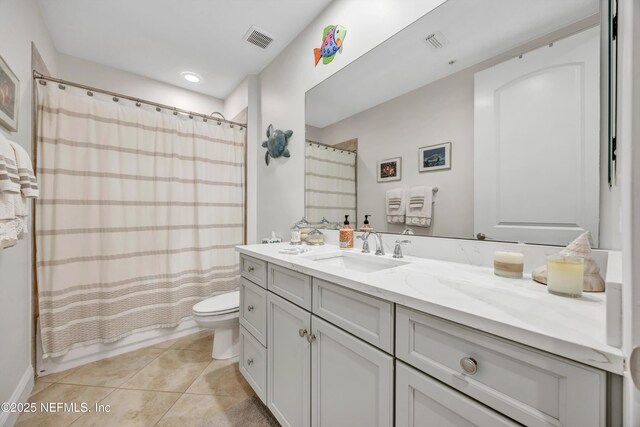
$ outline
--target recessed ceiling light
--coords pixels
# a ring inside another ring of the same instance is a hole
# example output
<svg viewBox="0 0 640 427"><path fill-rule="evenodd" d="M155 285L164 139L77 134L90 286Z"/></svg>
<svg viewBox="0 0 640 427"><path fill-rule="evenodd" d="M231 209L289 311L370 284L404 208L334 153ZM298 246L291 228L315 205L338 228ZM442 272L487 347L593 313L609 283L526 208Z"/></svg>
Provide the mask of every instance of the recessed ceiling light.
<svg viewBox="0 0 640 427"><path fill-rule="evenodd" d="M201 77L194 73L190 72L184 72L180 75L186 80L193 83L197 83L201 81Z"/></svg>

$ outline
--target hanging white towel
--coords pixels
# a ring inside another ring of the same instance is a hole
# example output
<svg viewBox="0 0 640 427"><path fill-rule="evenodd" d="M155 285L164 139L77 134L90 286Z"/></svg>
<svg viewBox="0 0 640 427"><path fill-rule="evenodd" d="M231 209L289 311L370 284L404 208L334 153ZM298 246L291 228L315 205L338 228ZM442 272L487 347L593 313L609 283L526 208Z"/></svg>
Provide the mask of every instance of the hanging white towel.
<svg viewBox="0 0 640 427"><path fill-rule="evenodd" d="M38 188L28 154L20 145L0 137L0 248L6 248L15 245L18 239L22 239L27 232L28 212L27 198L38 197Z"/></svg>
<svg viewBox="0 0 640 427"><path fill-rule="evenodd" d="M431 227L433 196L433 187L426 187L420 186L418 187L413 187L409 190L410 200L415 201L412 205L411 201L407 206L406 213L406 224L421 227Z"/></svg>
<svg viewBox="0 0 640 427"><path fill-rule="evenodd" d="M18 174L19 175L20 189L24 197L29 198L37 198L39 195L39 191L37 181L33 169L31 160L26 150L18 144L10 141L8 142L14 150Z"/></svg>
<svg viewBox="0 0 640 427"><path fill-rule="evenodd" d="M0 192L5 192L20 193L20 182L17 165L13 148L10 143L0 135Z"/></svg>
<svg viewBox="0 0 640 427"><path fill-rule="evenodd" d="M388 223L405 223L406 197L404 189L399 188L386 191L386 197L385 204L387 220Z"/></svg>

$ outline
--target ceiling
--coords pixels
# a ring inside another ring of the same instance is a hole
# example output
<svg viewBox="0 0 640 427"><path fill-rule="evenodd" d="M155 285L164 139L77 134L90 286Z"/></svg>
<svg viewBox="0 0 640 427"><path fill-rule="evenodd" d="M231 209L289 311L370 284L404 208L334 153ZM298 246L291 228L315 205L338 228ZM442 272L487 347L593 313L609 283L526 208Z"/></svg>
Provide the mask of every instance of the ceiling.
<svg viewBox="0 0 640 427"><path fill-rule="evenodd" d="M330 0L74 0L37 0L57 51L63 53L224 99L228 96L247 75L258 73L271 61L329 4ZM243 36L253 24L272 35L274 40L265 51L244 41ZM183 71L191 71L203 77L201 83L189 83L180 76Z"/></svg>
<svg viewBox="0 0 640 427"><path fill-rule="evenodd" d="M569 1L547 0L449 0L382 44L312 89L306 94L306 124L321 128L325 127L408 92L491 58L598 13L600 5L599 0L573 0ZM439 30L450 43L435 51L425 41L426 36ZM448 64L452 60L456 60L453 65Z"/></svg>

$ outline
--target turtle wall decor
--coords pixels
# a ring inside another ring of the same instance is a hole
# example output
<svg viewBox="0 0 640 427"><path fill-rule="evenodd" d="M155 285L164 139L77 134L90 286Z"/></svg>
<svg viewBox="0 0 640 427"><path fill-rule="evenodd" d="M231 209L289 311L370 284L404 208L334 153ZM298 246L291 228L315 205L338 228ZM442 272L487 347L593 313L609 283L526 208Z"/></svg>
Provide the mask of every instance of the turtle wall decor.
<svg viewBox="0 0 640 427"><path fill-rule="evenodd" d="M267 150L265 154L265 161L268 166L270 162L270 158L277 158L282 156L286 157L290 157L290 153L287 147L289 140L293 133L292 130L283 131L278 129L274 129L272 123L267 127L266 135L268 139L262 143L262 147L265 147Z"/></svg>

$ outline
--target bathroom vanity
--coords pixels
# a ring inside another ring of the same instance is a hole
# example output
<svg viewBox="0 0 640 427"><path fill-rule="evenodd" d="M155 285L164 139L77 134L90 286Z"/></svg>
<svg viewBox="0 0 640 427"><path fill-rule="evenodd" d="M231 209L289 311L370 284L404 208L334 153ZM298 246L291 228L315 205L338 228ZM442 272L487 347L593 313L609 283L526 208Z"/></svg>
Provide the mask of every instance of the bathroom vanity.
<svg viewBox="0 0 640 427"><path fill-rule="evenodd" d="M511 279L494 276L492 268L415 257L395 258L361 253L358 249L343 251L329 244L301 255L282 255L278 250L288 244L239 246L242 279L240 298L241 347L240 371L283 426L393 426L449 425L508 426L516 425L581 427L619 425L623 352L606 344L604 294L588 294L579 300L553 296L529 278Z"/></svg>

